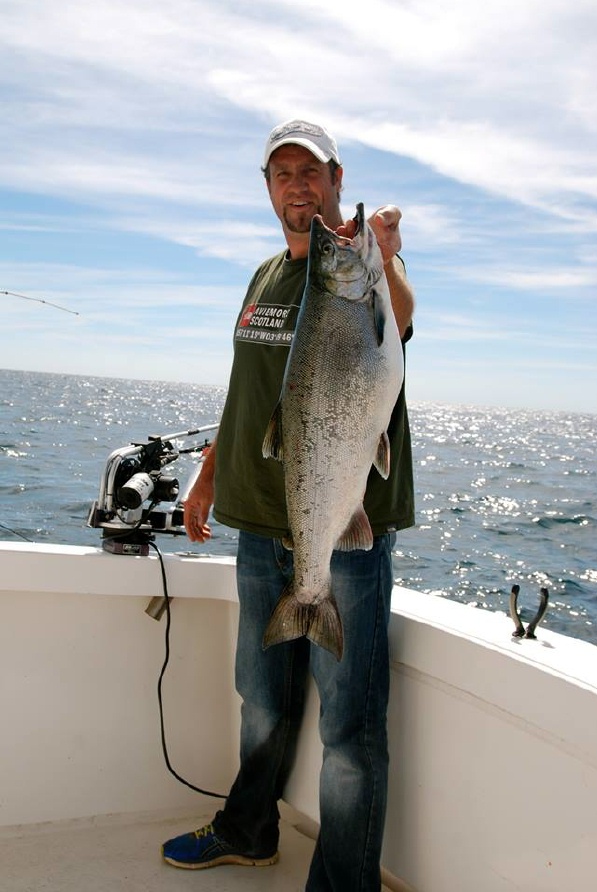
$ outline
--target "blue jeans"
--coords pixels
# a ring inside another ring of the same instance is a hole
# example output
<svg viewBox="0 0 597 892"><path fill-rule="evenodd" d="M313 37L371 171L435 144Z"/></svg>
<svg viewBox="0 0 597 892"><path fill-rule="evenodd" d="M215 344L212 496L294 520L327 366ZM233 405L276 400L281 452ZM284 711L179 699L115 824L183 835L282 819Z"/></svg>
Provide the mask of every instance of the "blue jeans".
<svg viewBox="0 0 597 892"><path fill-rule="evenodd" d="M305 892L379 892L381 885L379 864L386 807L388 759L386 720L389 685L388 623L393 580L391 558L394 533L376 537L372 551L333 552L332 563L333 589L343 623L345 653L339 663L333 655L303 638L262 650L262 637L274 606L292 574L292 554L277 540L240 532L237 565L240 614L236 662L236 687L242 698L240 769L223 810L214 817L215 831L249 855L267 857L277 850L279 813L277 805L292 766L304 704L305 684L309 668L315 680L321 701L320 732L324 750L320 781L320 830Z"/></svg>

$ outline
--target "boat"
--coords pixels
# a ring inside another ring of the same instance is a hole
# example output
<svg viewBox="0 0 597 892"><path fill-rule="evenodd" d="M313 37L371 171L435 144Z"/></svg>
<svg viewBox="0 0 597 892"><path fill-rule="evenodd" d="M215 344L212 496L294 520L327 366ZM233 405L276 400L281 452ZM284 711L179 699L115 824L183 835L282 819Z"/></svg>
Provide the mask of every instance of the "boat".
<svg viewBox="0 0 597 892"><path fill-rule="evenodd" d="M160 842L208 821L220 801L186 785L225 795L237 771L240 706L233 677L237 608L234 558L139 548L111 550L98 534L115 524L102 514L109 489L103 488L103 503L94 507L98 547L0 542L0 676L2 731L0 742L0 889L4 892L47 892L133 890L303 890L317 828L320 757L317 691L311 686L295 765L284 795L280 863L266 868L228 866L196 873L174 869L160 860ZM538 627L533 636L519 635L512 618L395 585L389 631L392 657L389 714L390 784L383 856L383 887L394 892L593 892L597 869L597 646ZM163 707L163 742L158 700Z"/></svg>

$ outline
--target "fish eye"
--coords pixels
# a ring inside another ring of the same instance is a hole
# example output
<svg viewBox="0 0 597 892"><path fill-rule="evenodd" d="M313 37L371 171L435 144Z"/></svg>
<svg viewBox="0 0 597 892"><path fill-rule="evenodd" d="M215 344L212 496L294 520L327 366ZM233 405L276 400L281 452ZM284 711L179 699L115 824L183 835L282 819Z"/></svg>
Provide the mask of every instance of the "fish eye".
<svg viewBox="0 0 597 892"><path fill-rule="evenodd" d="M325 241L327 242L324 242L321 249L323 254L329 254L333 253L333 246L330 241Z"/></svg>

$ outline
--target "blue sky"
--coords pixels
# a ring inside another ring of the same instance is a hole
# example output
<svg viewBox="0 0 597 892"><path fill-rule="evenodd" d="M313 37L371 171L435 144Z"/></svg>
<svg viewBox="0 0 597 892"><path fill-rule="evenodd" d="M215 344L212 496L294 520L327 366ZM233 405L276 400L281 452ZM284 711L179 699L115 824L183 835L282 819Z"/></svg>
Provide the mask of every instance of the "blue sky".
<svg viewBox="0 0 597 892"><path fill-rule="evenodd" d="M337 136L344 167L343 211L348 218L360 200L369 212L388 202L402 208L403 254L417 300L416 333L408 351L408 395L413 400L597 412L597 6L593 0L442 0L370 1L354 10L335 0L254 0L250 3L194 0L0 0L0 74L3 132L0 142L0 289L43 299L77 311L79 316L1 293L0 367L225 385L231 361L233 321L255 265L284 246L260 173L263 145L272 125L299 116L326 125Z"/></svg>

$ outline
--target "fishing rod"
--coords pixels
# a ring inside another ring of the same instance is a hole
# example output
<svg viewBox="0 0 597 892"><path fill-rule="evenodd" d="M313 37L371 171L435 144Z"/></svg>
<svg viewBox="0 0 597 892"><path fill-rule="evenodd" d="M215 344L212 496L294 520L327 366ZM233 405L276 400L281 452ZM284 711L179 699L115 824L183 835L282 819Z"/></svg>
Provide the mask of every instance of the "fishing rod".
<svg viewBox="0 0 597 892"><path fill-rule="evenodd" d="M32 297L10 291L2 290L0 293L9 296L14 296L26 300L38 302L75 315L80 315L79 312L72 310L46 300L39 298Z"/></svg>
<svg viewBox="0 0 597 892"><path fill-rule="evenodd" d="M28 542L34 542L30 538L16 530L15 530L1 522L0 523L0 529L2 529L13 534L18 537Z"/></svg>

